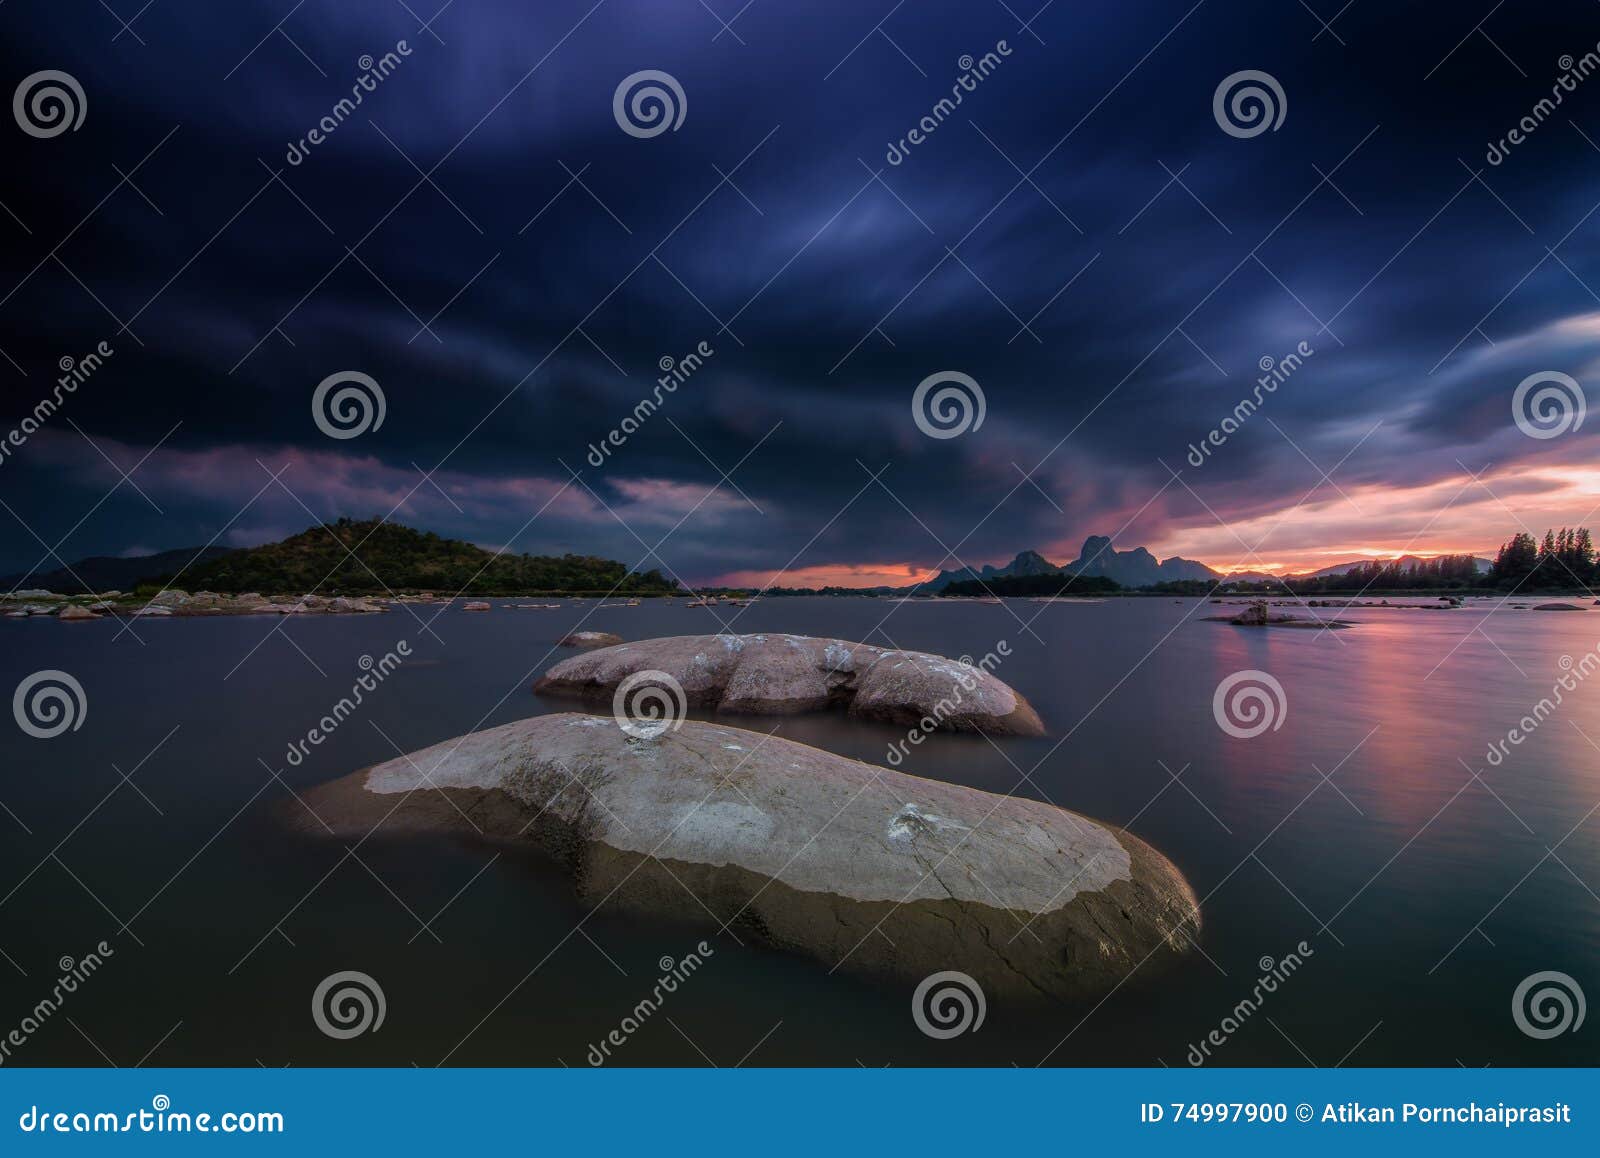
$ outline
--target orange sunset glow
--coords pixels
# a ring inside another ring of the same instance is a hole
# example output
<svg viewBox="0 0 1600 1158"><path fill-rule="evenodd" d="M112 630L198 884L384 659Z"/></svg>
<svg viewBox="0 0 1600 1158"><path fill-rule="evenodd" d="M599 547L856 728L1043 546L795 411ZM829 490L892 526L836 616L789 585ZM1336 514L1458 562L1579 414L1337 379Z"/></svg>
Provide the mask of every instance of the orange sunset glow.
<svg viewBox="0 0 1600 1158"><path fill-rule="evenodd" d="M819 588L829 586L853 587L908 586L931 579L937 569L908 563L874 565L868 564L856 565L842 564L809 566L783 570L742 570L728 573L713 580L712 585L747 588L774 586Z"/></svg>
<svg viewBox="0 0 1600 1158"><path fill-rule="evenodd" d="M1223 574L1246 571L1280 575L1300 574L1344 562L1464 554L1492 558L1499 545L1521 530L1540 536L1546 527L1581 526L1600 517L1600 468L1542 463L1474 476L1462 472L1422 486L1402 488L1379 484L1352 484L1333 494L1223 524L1204 512L1180 525L1143 529L1137 524L1121 534L1114 545L1122 551L1143 545L1161 559L1177 556L1201 562ZM1011 556L938 560L931 554L926 560L885 563L815 563L783 570L743 569L714 577L712 584L735 587L905 587L931 578L937 571L1008 563ZM1084 536L1100 529L1091 527L1036 548L1057 565L1076 560ZM1018 541L1017 552L1034 546Z"/></svg>
<svg viewBox="0 0 1600 1158"><path fill-rule="evenodd" d="M1546 527L1577 526L1593 521L1600 509L1600 470L1584 466L1535 465L1474 477L1464 471L1423 486L1400 488L1378 484L1346 486L1338 493L1223 525L1211 518L1151 539L1147 546L1161 557L1176 555L1199 560L1220 571L1255 570L1278 574L1302 572L1349 560L1394 558L1403 555L1474 554L1491 557L1498 546L1519 530L1539 535Z"/></svg>

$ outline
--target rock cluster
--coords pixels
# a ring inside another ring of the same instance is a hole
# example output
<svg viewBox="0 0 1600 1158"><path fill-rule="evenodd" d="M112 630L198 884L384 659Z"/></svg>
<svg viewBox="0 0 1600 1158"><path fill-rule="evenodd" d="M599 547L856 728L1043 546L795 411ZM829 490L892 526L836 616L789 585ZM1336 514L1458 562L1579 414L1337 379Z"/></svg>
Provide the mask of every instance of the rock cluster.
<svg viewBox="0 0 1600 1158"><path fill-rule="evenodd" d="M87 601L73 601L63 595L31 593L36 602L15 603L22 591L4 599L7 617L53 616L65 620L82 620L108 614L144 617L197 616L262 614L361 614L386 612L388 607L368 597L320 596L316 595L267 597L257 593L230 595L207 591L191 593L170 587L141 602L116 591L106 592Z"/></svg>
<svg viewBox="0 0 1600 1158"><path fill-rule="evenodd" d="M922 731L958 731L1024 735L1044 735L1043 722L1025 698L985 669L927 653L886 649L863 643L785 634L723 634L659 638L609 647L570 658L552 667L534 686L536 694L609 700L627 678L643 671L664 672L682 688L688 704L726 714L795 714L839 708L854 716L922 727Z"/></svg>

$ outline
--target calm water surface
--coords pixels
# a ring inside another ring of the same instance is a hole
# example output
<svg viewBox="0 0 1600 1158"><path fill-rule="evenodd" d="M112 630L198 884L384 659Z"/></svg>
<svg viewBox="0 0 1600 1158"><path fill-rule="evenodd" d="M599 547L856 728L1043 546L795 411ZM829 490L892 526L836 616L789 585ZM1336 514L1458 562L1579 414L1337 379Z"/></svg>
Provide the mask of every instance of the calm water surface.
<svg viewBox="0 0 1600 1158"><path fill-rule="evenodd" d="M1131 828L1173 859L1203 898L1202 952L1158 976L1137 976L1099 1005L1011 1008L991 1003L982 1030L948 1042L923 1037L910 1018L910 986L884 986L722 937L703 970L619 1051L619 1065L1186 1064L1187 1054L1253 990L1262 964L1308 943L1307 962L1213 1056L1223 1065L1556 1065L1600 1063L1597 1027L1544 1042L1523 1035L1511 1018L1511 992L1529 973L1560 969L1600 996L1600 676L1581 687L1498 767L1485 754L1600 637L1600 614L1534 614L1475 601L1456 611L1353 610L1348 632L1245 631L1200 619L1215 610L1193 601L1143 599L1069 605L900 605L881 600L772 599L716 612L741 631L788 631L979 658L1005 639L1013 652L996 673L1030 698L1051 730L1047 739L941 737L914 750L905 772L1053 802ZM633 638L716 631L713 614L676 604L532 611L499 600L489 615L447 610L426 631L409 610L364 617L143 621L117 639L118 623L0 622L0 689L46 667L73 672L88 693L84 726L50 742L0 727L0 734L0 1031L20 1022L55 985L57 963L106 940L116 953L7 1064L575 1065L654 986L660 957L682 958L704 932L598 912L586 921L560 871L457 841L332 843L291 836L279 819L291 792L460 734L571 705L534 699L532 679L568 653L552 645L578 622ZM376 976L388 999L381 1031L337 1042L314 1028L310 996L322 977L348 968ZM1242 668L1269 671L1287 692L1283 726L1250 740L1227 736L1213 719L1212 694L1221 679ZM353 684L361 656L381 657L403 637L415 655L298 768L284 754ZM880 764L900 729L821 716L735 722Z"/></svg>

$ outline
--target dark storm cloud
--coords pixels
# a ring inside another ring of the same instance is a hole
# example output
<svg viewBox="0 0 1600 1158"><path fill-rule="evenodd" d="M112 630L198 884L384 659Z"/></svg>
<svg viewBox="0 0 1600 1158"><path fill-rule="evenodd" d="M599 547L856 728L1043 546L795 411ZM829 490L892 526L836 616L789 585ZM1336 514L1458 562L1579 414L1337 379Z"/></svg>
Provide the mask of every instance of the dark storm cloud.
<svg viewBox="0 0 1600 1158"><path fill-rule="evenodd" d="M1549 443L1522 437L1510 422L1510 392L1529 372L1560 368L1583 379L1597 357L1595 232L1600 222L1600 81L1590 80L1495 167L1483 153L1551 90L1562 54L1582 55L1600 41L1600 9L1575 2L1495 15L1474 37L1466 14L1351 6L1328 32L1301 5L1145 3L1091 11L1049 4L1026 29L1001 3L903 6L844 4L750 5L728 31L691 0L523 4L456 0L426 29L397 1L355 3L147 9L128 34L112 18L44 8L0 10L7 84L46 67L72 72L90 100L83 130L40 141L8 128L0 346L27 374L0 364L7 430L48 391L57 361L109 339L116 352L42 433L0 465L0 497L51 546L116 483L121 488L59 547L64 556L276 536L321 516L379 514L516 550L590 550L669 567L687 579L775 567L992 561L1032 545L1066 555L1091 531L1158 543L1287 508L1337 462L1340 487L1422 488L1470 470L1583 462L1589 429ZM960 369L982 383L989 411L982 430L945 442L925 437L910 420L912 388L938 369ZM384 427L348 443L326 439L310 419L312 387L341 368L371 373L388 399ZM1245 141L1224 134L1211 115L1216 83L1242 68L1271 72L1289 95L1284 127ZM644 68L670 72L688 96L683 128L646 141L623 134L611 116L617 81ZM1184 456L1250 392L1261 357L1280 358L1306 341L1316 352L1201 469ZM597 469L585 457L652 390L661 357L681 358L704 340L716 353ZM348 119L291 165L285 155L352 88L363 53L381 57L404 39L409 54ZM1006 41L994 70L898 165L884 158L955 84L962 55L983 56ZM44 548L10 516L0 565L30 566ZM130 486L117 475L159 443Z"/></svg>

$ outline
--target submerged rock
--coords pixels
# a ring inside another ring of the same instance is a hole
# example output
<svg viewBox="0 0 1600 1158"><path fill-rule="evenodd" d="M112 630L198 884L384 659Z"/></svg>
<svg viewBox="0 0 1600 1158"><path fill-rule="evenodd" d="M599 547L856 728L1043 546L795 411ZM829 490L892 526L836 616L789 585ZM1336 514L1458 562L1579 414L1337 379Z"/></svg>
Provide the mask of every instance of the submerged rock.
<svg viewBox="0 0 1600 1158"><path fill-rule="evenodd" d="M1561 602L1552 602L1535 605L1530 609L1536 611L1581 611L1585 610L1582 606Z"/></svg>
<svg viewBox="0 0 1600 1158"><path fill-rule="evenodd" d="M841 640L782 634L672 636L615 646L565 660L550 669L533 687L537 694L609 700L622 682L639 671L665 672L682 687L688 705L739 714L794 714L842 708L855 716L921 726L924 731L980 731L992 734L1043 735L1043 723L1027 699L984 669L928 653L892 650Z"/></svg>
<svg viewBox="0 0 1600 1158"><path fill-rule="evenodd" d="M1198 903L1184 877L1165 857L1131 834L1049 805L909 776L761 733L693 721L648 740L608 717L556 713L473 733L384 763L310 791L288 816L307 833L356 839L381 826L380 835L449 832L535 847L560 859L573 873L580 896L595 904L727 928L740 938L811 956L824 964L911 981L948 968L970 973L991 996L1089 997L1110 991L1139 966L1142 974L1185 951L1199 923Z"/></svg>
<svg viewBox="0 0 1600 1158"><path fill-rule="evenodd" d="M1291 615L1274 615L1269 612L1267 601L1258 600L1250 603L1243 612L1232 616L1225 615L1204 617L1207 621L1224 622L1237 626L1256 627L1276 627L1321 630L1332 630L1348 628L1351 624L1342 621L1313 618L1309 619ZM1314 607L1320 606L1315 600L1307 605Z"/></svg>
<svg viewBox="0 0 1600 1158"><path fill-rule="evenodd" d="M610 632L594 631L580 631L569 634L559 641L557 646L578 648L607 647L625 642L622 636Z"/></svg>

